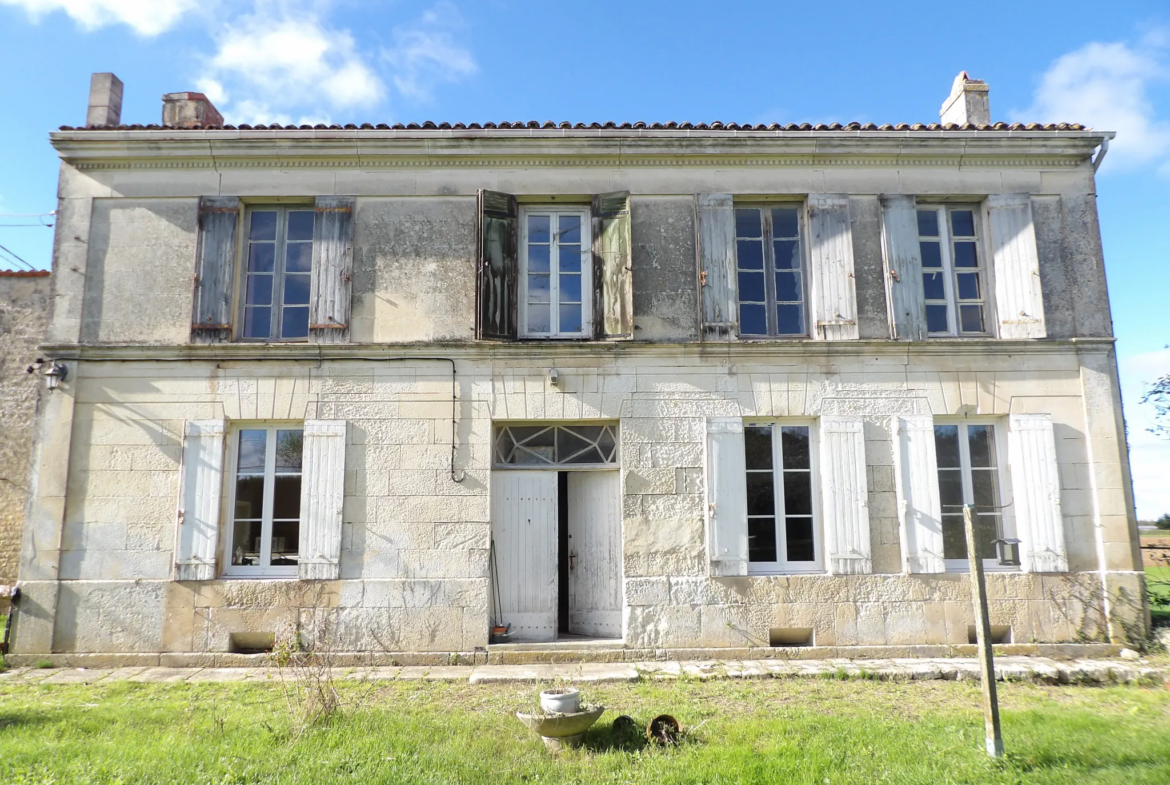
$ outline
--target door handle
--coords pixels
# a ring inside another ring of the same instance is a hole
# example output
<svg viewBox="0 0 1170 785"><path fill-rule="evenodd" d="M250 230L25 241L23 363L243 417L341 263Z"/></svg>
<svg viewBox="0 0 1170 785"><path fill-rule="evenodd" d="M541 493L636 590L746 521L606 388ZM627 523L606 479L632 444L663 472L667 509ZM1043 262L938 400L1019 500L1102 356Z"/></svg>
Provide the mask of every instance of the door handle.
<svg viewBox="0 0 1170 785"><path fill-rule="evenodd" d="M574 552L570 552L569 557L569 568L571 572L575 569L575 559L577 558L577 554Z"/></svg>

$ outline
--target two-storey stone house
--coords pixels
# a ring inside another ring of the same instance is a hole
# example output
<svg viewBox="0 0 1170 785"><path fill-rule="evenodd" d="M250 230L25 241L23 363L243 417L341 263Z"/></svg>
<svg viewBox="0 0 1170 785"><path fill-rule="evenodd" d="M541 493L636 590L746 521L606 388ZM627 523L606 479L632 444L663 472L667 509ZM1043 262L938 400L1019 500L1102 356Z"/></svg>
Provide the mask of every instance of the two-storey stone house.
<svg viewBox="0 0 1170 785"><path fill-rule="evenodd" d="M339 650L382 659L452 661L497 641L651 650L786 646L898 646L922 653L968 643L973 621L960 507L975 503L997 638L1018 643L1121 639L1145 631L1143 591L1093 177L1111 134L1075 126L990 124L986 86L960 76L936 126L539 123L230 127L200 94L167 95L164 126L120 126L109 76L96 78L89 124L50 135L62 162L47 357L66 370L42 396L32 498L23 544L16 653L194 654L259 649L280 626L328 617ZM1019 540L1019 565L997 561L994 540Z"/></svg>

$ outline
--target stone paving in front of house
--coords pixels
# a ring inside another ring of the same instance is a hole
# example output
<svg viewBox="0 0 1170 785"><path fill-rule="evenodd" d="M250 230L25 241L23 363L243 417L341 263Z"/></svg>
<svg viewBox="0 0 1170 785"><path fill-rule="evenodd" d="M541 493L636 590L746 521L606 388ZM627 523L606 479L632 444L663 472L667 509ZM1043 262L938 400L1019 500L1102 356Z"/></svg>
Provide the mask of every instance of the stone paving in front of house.
<svg viewBox="0 0 1170 785"><path fill-rule="evenodd" d="M464 682L471 684L566 681L573 682L631 682L643 679L844 678L883 680L980 680L979 664L974 658L939 658L935 659L797 660L660 661L628 663L581 663L514 665L349 667L335 669L335 678L347 680L414 680ZM49 685L131 683L262 683L283 678L279 669L266 667L175 668L142 666L114 668L16 668L0 674L0 684L34 684ZM1144 661L1092 659L1062 660L1023 656L996 657L997 680L1055 684L1103 684L1118 683L1153 685L1170 684L1170 669Z"/></svg>

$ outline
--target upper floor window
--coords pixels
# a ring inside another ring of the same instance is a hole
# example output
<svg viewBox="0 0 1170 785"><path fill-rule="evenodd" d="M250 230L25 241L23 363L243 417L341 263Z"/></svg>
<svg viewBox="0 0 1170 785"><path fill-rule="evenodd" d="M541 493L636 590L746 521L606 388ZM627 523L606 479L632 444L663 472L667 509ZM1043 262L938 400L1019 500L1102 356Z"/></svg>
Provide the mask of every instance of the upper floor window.
<svg viewBox="0 0 1170 785"><path fill-rule="evenodd" d="M821 568L821 545L814 515L811 428L806 425L777 424L744 424L744 440L747 498L748 556L750 571L815 571Z"/></svg>
<svg viewBox="0 0 1170 785"><path fill-rule="evenodd" d="M920 206L917 212L919 241L921 252L927 331L929 335L984 335L988 333L986 307L986 273L979 242L978 210L969 206Z"/></svg>
<svg viewBox="0 0 1170 785"><path fill-rule="evenodd" d="M997 428L992 424L936 424L934 428L940 499L942 507L943 554L949 569L966 569L968 556L962 505L972 504L976 506L976 541L986 569L997 568L994 540L1008 536L1001 504L1000 481L1001 461L997 441Z"/></svg>
<svg viewBox="0 0 1170 785"><path fill-rule="evenodd" d="M239 429L235 434L234 481L231 487L229 505L232 515L225 545L228 556L226 574L241 576L262 576L297 575L301 510L301 484L304 432L301 428L267 427Z"/></svg>
<svg viewBox="0 0 1170 785"><path fill-rule="evenodd" d="M264 207L251 207L246 213L244 289L241 338L248 340L303 340L309 336L309 311L314 232L314 209L301 207Z"/></svg>
<svg viewBox="0 0 1170 785"><path fill-rule="evenodd" d="M806 336L804 266L801 245L800 210L796 207L745 207L735 208L736 260L739 306L739 333L743 336Z"/></svg>
<svg viewBox="0 0 1170 785"><path fill-rule="evenodd" d="M532 207L521 210L520 271L521 334L525 337L542 338L576 338L593 336L592 309L590 214L588 209Z"/></svg>

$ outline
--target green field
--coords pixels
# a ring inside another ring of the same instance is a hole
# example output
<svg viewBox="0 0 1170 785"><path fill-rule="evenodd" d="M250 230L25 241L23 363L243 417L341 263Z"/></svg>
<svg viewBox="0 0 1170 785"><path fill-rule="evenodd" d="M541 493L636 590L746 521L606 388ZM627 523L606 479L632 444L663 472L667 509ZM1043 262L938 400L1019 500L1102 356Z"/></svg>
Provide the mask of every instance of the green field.
<svg viewBox="0 0 1170 785"><path fill-rule="evenodd" d="M119 683L86 687L0 684L0 782L12 784L112 783L235 783L676 783L1158 783L1170 783L1170 691L1158 687L1051 687L1011 683L1000 687L1008 758L994 762L984 755L979 686L968 682L895 682L812 680L681 681L586 686L583 697L645 722L658 713L671 713L687 730L680 746L664 749L614 741L609 731L613 710L587 735L585 747L554 758L511 713L534 702L535 685L470 686L465 683L390 682L372 688L347 682L345 694L364 697L363 706L298 735L294 732L279 685L184 684L172 685Z"/></svg>
<svg viewBox="0 0 1170 785"><path fill-rule="evenodd" d="M1148 595L1150 599L1151 616L1154 626L1170 625L1170 566L1145 568Z"/></svg>

